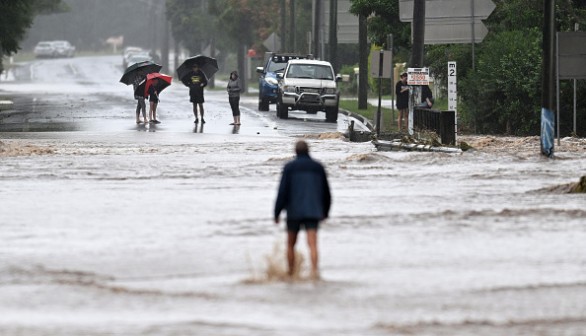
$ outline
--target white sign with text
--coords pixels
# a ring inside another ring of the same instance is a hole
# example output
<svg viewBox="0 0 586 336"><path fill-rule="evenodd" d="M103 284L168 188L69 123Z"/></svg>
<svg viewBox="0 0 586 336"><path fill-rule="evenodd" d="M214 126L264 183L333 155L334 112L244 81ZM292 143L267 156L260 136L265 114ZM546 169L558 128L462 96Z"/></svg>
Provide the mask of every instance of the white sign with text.
<svg viewBox="0 0 586 336"><path fill-rule="evenodd" d="M429 85L429 69L427 68L408 68L408 77L407 84L410 85Z"/></svg>

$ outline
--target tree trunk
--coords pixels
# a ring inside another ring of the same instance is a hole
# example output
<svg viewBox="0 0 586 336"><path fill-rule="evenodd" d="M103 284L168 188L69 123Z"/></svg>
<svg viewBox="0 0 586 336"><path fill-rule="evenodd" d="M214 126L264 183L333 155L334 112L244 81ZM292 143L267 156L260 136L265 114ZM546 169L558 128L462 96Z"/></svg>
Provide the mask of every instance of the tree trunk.
<svg viewBox="0 0 586 336"><path fill-rule="evenodd" d="M358 99L358 109L367 109L368 89L368 59L370 47L367 38L367 19L364 15L360 14L359 17L359 72Z"/></svg>

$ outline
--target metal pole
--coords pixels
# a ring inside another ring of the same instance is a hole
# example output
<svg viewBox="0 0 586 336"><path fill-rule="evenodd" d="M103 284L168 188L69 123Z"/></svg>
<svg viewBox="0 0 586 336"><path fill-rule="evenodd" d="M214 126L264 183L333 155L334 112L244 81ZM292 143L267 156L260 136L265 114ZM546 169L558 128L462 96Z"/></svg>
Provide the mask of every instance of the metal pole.
<svg viewBox="0 0 586 336"><path fill-rule="evenodd" d="M471 40L472 54L472 70L475 71L475 17L474 19L475 14L474 1L476 0L470 0L471 2L471 34L472 42Z"/></svg>
<svg viewBox="0 0 586 336"><path fill-rule="evenodd" d="M380 49L379 56L379 67L378 82L379 88L378 103L376 127L376 130L377 138L380 134L381 114L382 92L382 85L383 67L384 51Z"/></svg>
<svg viewBox="0 0 586 336"><path fill-rule="evenodd" d="M391 125L395 119L395 109L394 111L395 103L395 95L394 97L395 91L394 75L393 46L393 34L389 34L388 37L387 47L391 52L391 61L390 59L391 65L391 121L390 119Z"/></svg>
<svg viewBox="0 0 586 336"><path fill-rule="evenodd" d="M541 151L542 155L552 158L554 155L554 139L555 125L554 102L555 70L555 24L555 0L544 0L544 15L543 42L542 95L541 128Z"/></svg>
<svg viewBox="0 0 586 336"><path fill-rule="evenodd" d="M573 132L575 137L577 134L577 129L576 124L577 122L576 117L577 103L577 99L576 94L577 94L576 90L576 86L577 84L576 79L573 79Z"/></svg>
<svg viewBox="0 0 586 336"><path fill-rule="evenodd" d="M280 38L281 46L280 51L287 51L286 27L287 20L286 9L286 2L285 0L281 0L280 9L281 22L280 24L281 34Z"/></svg>
<svg viewBox="0 0 586 336"><path fill-rule="evenodd" d="M289 35L290 39L289 50L292 52L297 52L296 41L296 15L295 4L295 0L290 0L290 30Z"/></svg>
<svg viewBox="0 0 586 336"><path fill-rule="evenodd" d="M313 45L314 57L319 60L322 56L320 53L320 47L321 39L320 35L321 29L321 0L314 0L314 16L313 39Z"/></svg>

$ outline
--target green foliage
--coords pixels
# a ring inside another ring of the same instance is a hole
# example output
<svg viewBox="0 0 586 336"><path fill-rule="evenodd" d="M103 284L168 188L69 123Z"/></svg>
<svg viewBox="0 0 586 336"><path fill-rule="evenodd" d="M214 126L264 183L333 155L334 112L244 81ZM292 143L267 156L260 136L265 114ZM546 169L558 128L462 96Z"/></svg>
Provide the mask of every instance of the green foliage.
<svg viewBox="0 0 586 336"><path fill-rule="evenodd" d="M9 56L18 51L20 43L24 37L28 29L32 24L35 15L42 13L50 13L59 10L65 10L67 7L62 7L61 0L30 0L8 1L0 1L0 11L2 18L0 21L0 73L3 69L1 60L3 56Z"/></svg>
<svg viewBox="0 0 586 336"><path fill-rule="evenodd" d="M217 26L215 18L208 11L203 0L166 0L167 18L171 23L173 36L178 41L193 54L202 50L210 41Z"/></svg>
<svg viewBox="0 0 586 336"><path fill-rule="evenodd" d="M388 49L387 42L389 34L393 34L393 52L400 53L410 47L410 24L399 21L399 1L395 0L351 0L351 5L350 12L357 15L361 13L368 18L368 36L371 42Z"/></svg>
<svg viewBox="0 0 586 336"><path fill-rule="evenodd" d="M539 117L541 94L540 90L541 74L541 33L536 29L506 31L495 34L483 44L477 56L478 60L475 73L470 71L459 86L459 92L463 100L464 109L475 123L480 132L513 134L520 135L537 134L539 130Z"/></svg>

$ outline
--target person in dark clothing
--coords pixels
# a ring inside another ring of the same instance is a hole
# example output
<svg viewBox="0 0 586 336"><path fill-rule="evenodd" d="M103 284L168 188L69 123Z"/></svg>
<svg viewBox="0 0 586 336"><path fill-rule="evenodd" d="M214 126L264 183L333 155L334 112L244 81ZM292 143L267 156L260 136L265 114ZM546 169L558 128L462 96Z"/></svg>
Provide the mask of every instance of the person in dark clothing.
<svg viewBox="0 0 586 336"><path fill-rule="evenodd" d="M204 87L208 84L207 79L204 73L200 70L199 66L195 65L190 80L190 90L189 92L190 96L190 100L193 104L193 111L195 119L194 123L199 123L198 112L198 106L199 108L199 114L201 117L202 123L205 123L204 116L204 112L203 103L205 102L204 97Z"/></svg>
<svg viewBox="0 0 586 336"><path fill-rule="evenodd" d="M229 81L227 85L227 89L229 98L229 104L230 104L234 120L234 122L230 125L240 125L240 108L239 110L240 92L241 90L239 77L237 71L232 71L230 75Z"/></svg>
<svg viewBox="0 0 586 336"><path fill-rule="evenodd" d="M421 87L421 103L419 107L427 108L431 108L433 106L434 100L431 89L430 89L428 85L425 85Z"/></svg>
<svg viewBox="0 0 586 336"><path fill-rule="evenodd" d="M305 141L301 140L296 143L295 149L297 157L285 165L282 174L274 210L274 218L275 224L279 224L279 218L281 211L285 209L287 213L287 230L288 236L287 249L288 271L290 276L295 275L295 246L299 230L303 227L306 231L311 260L311 278L319 279L318 265L317 232L320 221L328 218L331 202L331 196L327 176L324 168L321 164L310 157L308 145Z"/></svg>
<svg viewBox="0 0 586 336"><path fill-rule="evenodd" d="M148 91L150 106L149 115L150 123L154 123L157 124L161 122L156 118L156 112L159 100L158 93L155 87L156 82L159 79L155 79L152 84L149 88Z"/></svg>
<svg viewBox="0 0 586 336"><path fill-rule="evenodd" d="M145 98L143 97L144 93L141 95L136 95L136 93L134 97L137 101L136 114L136 123L139 124L141 123L140 116L141 110L145 125L147 123ZM133 91L136 91L137 88L140 84L145 78L144 76L137 76L134 81L133 84Z"/></svg>
<svg viewBox="0 0 586 336"><path fill-rule="evenodd" d="M405 130L408 126L408 119L409 97L409 87L407 84L407 80L408 76L407 73L402 73L400 76L400 80L396 84L395 92L396 96L396 106L398 110L398 115L397 124L399 131L403 131L403 120L405 120Z"/></svg>

